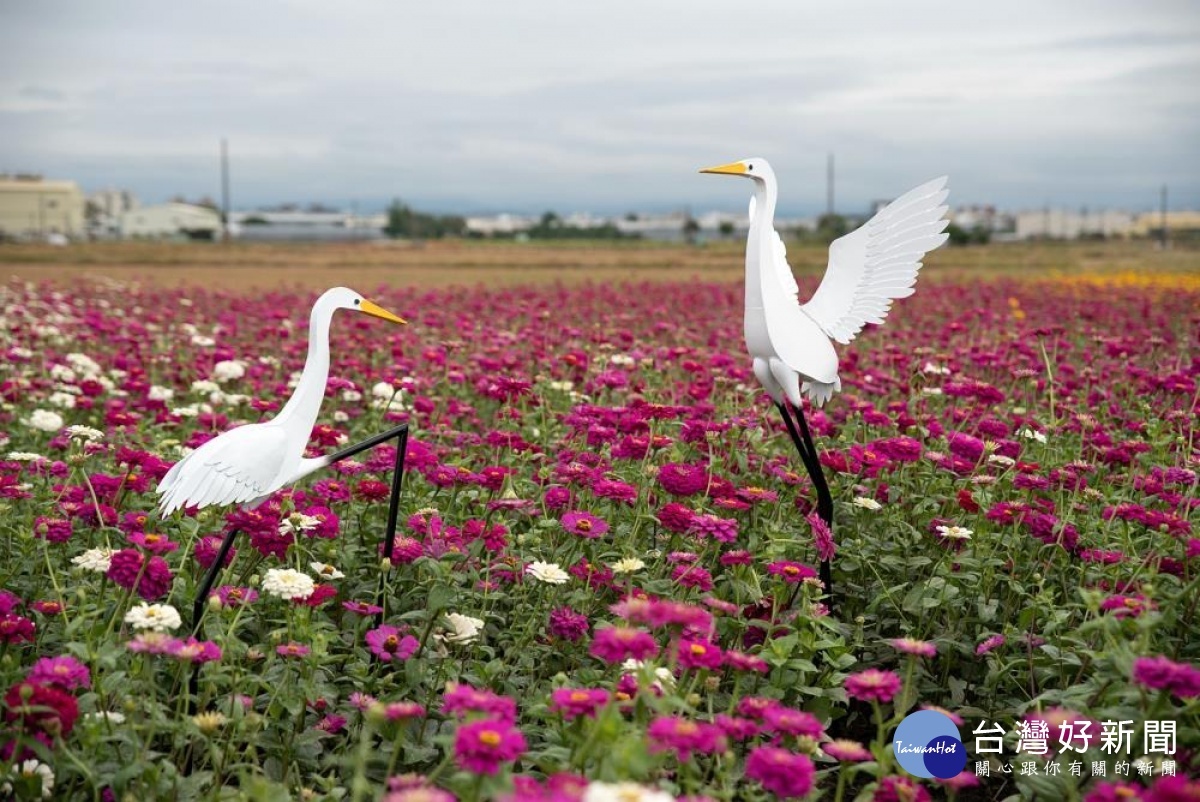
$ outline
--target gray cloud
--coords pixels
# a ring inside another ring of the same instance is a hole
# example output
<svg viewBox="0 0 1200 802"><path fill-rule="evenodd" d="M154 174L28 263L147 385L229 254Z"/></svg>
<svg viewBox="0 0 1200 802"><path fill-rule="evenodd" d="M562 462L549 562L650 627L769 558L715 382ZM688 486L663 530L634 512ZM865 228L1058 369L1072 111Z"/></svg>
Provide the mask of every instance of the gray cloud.
<svg viewBox="0 0 1200 802"><path fill-rule="evenodd" d="M856 208L934 175L950 173L957 199L1007 205L1149 206L1164 181L1181 204L1200 205L1200 98L1194 87L1200 72L1200 10L1191 2L1090 2L1087 14L1030 0L964 8L939 2L755 3L735 7L714 1L603 4L446 2L427 9L379 0L334 6L324 2L102 5L76 0L49 0L36 4L7 4L0 15L0 170L32 170L77 179L87 187L127 186L152 201L175 193L216 194L218 140L229 136L234 159L235 199L241 203L318 199L378 204L397 194L418 203L465 210L741 208L742 192L694 174L699 165L752 155L769 157L781 176L784 211L808 212L822 205L825 153L838 154L840 206Z"/></svg>

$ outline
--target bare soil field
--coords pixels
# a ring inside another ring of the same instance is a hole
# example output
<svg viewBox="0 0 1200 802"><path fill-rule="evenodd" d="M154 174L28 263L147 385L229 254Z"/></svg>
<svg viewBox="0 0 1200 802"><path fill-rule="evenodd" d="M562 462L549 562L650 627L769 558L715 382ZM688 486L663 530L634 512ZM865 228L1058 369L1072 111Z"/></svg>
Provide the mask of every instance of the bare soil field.
<svg viewBox="0 0 1200 802"><path fill-rule="evenodd" d="M298 288L312 289L341 284L369 289L381 286L415 286L424 287L664 280L738 281L742 274L743 246L741 240L696 247L648 243L521 244L504 242L236 243L160 243L138 242L85 243L62 247L20 244L0 245L0 276L3 280L44 281L65 286L82 280L112 280L163 286L196 285L237 290ZM1159 250L1152 242L1024 243L940 249L929 257L927 271L948 276L1017 273L1029 276L1156 274L1159 282L1190 284L1200 279L1200 249ZM822 246L795 244L788 249L792 268L801 275L820 275L828 255Z"/></svg>

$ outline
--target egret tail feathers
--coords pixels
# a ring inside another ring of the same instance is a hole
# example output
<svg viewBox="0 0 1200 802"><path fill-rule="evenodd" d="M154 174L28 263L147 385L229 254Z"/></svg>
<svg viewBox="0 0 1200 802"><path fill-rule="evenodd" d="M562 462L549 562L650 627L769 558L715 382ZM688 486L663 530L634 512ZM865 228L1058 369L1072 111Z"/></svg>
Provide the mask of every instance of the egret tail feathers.
<svg viewBox="0 0 1200 802"><path fill-rule="evenodd" d="M833 394L841 391L841 383L840 378L835 378L834 383L828 383L812 381L806 381L801 384L801 392L808 397L810 401L814 406L821 407L832 398Z"/></svg>

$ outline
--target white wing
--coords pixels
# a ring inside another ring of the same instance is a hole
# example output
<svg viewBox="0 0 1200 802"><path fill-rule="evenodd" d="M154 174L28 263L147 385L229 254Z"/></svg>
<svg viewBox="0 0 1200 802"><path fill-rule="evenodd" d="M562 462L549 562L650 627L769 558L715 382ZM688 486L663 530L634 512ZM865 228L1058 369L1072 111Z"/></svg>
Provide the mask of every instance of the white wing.
<svg viewBox="0 0 1200 802"><path fill-rule="evenodd" d="M849 343L867 323L883 323L893 300L910 296L925 254L943 244L948 238L944 231L950 222L943 217L948 207L942 204L950 192L945 187L948 178L941 177L909 191L888 205L860 228L831 243L827 272L812 299L801 307L828 336L841 343Z"/></svg>
<svg viewBox="0 0 1200 802"><path fill-rule="evenodd" d="M277 490L281 470L287 457L287 435L282 427L265 424L252 424L235 428L204 444L176 464L161 481L156 491L160 496L160 514L165 515L184 507L200 507L248 502Z"/></svg>

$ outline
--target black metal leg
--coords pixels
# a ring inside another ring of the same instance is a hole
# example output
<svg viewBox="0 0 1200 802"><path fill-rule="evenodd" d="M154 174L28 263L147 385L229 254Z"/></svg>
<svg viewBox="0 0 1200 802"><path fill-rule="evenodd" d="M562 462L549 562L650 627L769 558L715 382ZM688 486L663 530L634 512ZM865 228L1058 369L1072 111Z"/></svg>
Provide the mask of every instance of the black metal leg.
<svg viewBox="0 0 1200 802"><path fill-rule="evenodd" d="M203 611L216 578L222 569L239 529L234 528L227 533L220 547L213 563L209 568L202 581L193 604L192 635L195 636L199 633Z"/></svg>
<svg viewBox="0 0 1200 802"><path fill-rule="evenodd" d="M408 428L406 424L397 436L397 451L393 473L388 515L383 544L383 557L390 563L393 554L395 537L398 521L398 510L401 487L404 473L408 434ZM386 611L386 601L383 592L386 574L381 572L378 596L380 602L379 606L384 607L385 611L378 613L376 617L376 627L380 626Z"/></svg>
<svg viewBox="0 0 1200 802"><path fill-rule="evenodd" d="M776 404L788 430L790 436L813 483L817 496L817 514L832 531L833 525L833 502L816 449L811 437L802 409L793 407L799 426L799 431L786 404ZM830 560L822 560L820 564L820 577L827 593L832 600L832 573Z"/></svg>

